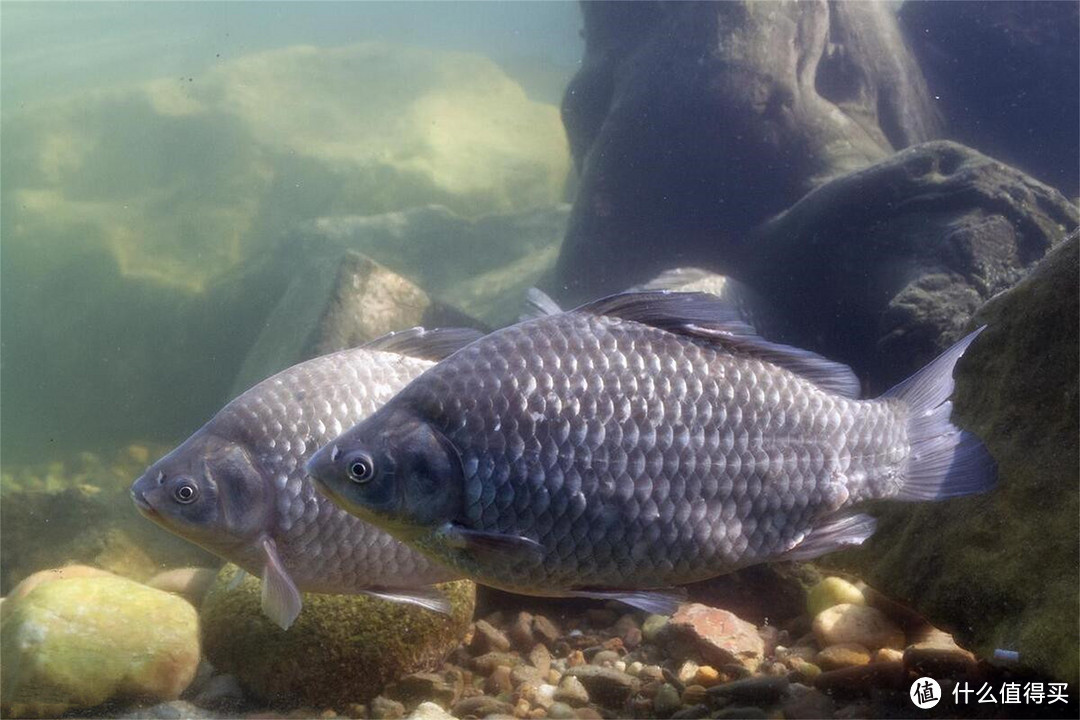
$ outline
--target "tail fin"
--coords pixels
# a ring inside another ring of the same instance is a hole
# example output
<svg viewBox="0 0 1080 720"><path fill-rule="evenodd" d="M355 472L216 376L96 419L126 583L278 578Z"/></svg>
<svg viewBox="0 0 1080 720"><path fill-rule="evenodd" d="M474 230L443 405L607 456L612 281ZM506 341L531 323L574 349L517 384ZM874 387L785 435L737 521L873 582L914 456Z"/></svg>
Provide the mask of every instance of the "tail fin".
<svg viewBox="0 0 1080 720"><path fill-rule="evenodd" d="M977 437L952 425L950 419L952 405L949 399L954 389L953 370L956 363L976 337L984 330L984 325L966 336L915 374L885 393L882 397L892 397L907 403L911 412L908 428L911 454L904 484L896 499L913 501L936 500L984 492L995 485L997 473L996 463Z"/></svg>

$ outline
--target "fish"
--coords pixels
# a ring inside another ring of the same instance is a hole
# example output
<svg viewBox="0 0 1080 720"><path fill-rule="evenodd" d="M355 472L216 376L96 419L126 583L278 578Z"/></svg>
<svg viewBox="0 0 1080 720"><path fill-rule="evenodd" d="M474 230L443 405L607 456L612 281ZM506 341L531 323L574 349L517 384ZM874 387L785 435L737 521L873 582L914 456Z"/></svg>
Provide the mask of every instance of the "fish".
<svg viewBox="0 0 1080 720"><path fill-rule="evenodd" d="M871 499L936 500L985 491L996 481L996 464L978 438L950 424L953 366L980 331L973 332L903 383L874 400L859 400L859 382L850 369L817 354L762 339L721 300L699 293L643 292L612 296L564 313L543 315L494 332L462 348L420 375L383 407L314 454L306 466L320 490L344 508L482 584L522 594L616 599L650 612L671 613L683 597L678 587L762 562L811 559L869 538L875 521L856 506Z"/></svg>
<svg viewBox="0 0 1080 720"><path fill-rule="evenodd" d="M192 436L148 468L131 486L130 494L138 510L155 523L262 578L262 610L284 630L291 626L303 606L300 591L340 594L364 594L448 613L448 600L431 585L460 577L371 525L343 512L314 490L303 465L319 447L371 413L440 358L480 336L479 332L462 329L427 330L416 328L384 336L365 345L304 361L261 381L228 403Z"/></svg>

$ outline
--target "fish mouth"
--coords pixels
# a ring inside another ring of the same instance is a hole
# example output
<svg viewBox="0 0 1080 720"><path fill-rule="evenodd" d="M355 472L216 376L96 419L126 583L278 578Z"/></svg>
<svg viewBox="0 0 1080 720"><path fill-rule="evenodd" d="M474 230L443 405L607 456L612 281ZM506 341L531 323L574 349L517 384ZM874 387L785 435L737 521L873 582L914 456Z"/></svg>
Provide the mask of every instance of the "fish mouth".
<svg viewBox="0 0 1080 720"><path fill-rule="evenodd" d="M156 516L157 512L147 500L141 492L133 488L130 492L132 500L139 512L145 516L150 517Z"/></svg>

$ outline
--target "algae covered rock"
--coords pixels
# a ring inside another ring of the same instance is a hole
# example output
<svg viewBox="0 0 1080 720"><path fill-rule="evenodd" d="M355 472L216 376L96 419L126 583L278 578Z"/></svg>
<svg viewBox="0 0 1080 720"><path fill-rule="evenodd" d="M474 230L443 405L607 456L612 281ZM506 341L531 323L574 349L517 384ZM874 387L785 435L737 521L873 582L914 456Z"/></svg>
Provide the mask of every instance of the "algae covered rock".
<svg viewBox="0 0 1080 720"><path fill-rule="evenodd" d="M5 604L4 618L0 624L0 662L3 668L0 699L6 714L57 715L70 709L92 707L113 699L148 698L158 700L176 699L194 677L200 656L198 618L195 609L184 599L120 577L76 577L42 583L26 595Z"/></svg>
<svg viewBox="0 0 1080 720"><path fill-rule="evenodd" d="M1078 635L1077 588L1080 583L1076 544L1080 531L1078 392L1078 339L1080 246L1075 236L1054 248L1022 282L983 305L971 323L989 325L958 365L954 398L956 421L981 437L999 464L999 485L989 494L932 504L894 505L873 511L879 518L878 532L861 547L827 558L822 561L862 572L872 586L913 607L981 656L991 656L996 648L1019 651L1020 664L1064 681L1076 682L1079 672L1076 639Z"/></svg>
<svg viewBox="0 0 1080 720"><path fill-rule="evenodd" d="M223 569L201 608L206 658L220 671L235 675L249 696L280 706L306 705L337 708L370 701L387 684L409 673L429 670L436 666L464 635L471 621L475 603L475 585L469 581L457 581L438 586L451 599L451 616L359 595L328 595L305 593L303 610L288 631L281 631L261 610L259 580L248 576L234 588L229 587L237 568L231 565Z"/></svg>

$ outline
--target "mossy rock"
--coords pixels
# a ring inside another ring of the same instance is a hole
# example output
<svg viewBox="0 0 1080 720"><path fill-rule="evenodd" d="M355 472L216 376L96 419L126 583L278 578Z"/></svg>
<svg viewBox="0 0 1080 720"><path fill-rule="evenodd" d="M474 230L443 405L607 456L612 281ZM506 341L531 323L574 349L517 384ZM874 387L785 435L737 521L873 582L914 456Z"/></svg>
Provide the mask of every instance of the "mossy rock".
<svg viewBox="0 0 1080 720"><path fill-rule="evenodd" d="M1012 289L995 297L978 311L972 325L989 325L957 366L954 420L983 439L999 466L999 485L989 494L929 504L883 506L872 511L880 518L878 531L863 547L824 558L822 563L859 571L872 586L914 607L985 658L998 648L1018 650L1022 665L1048 676L1075 684L1080 676L1080 656L1077 651L1079 566L1076 542L1080 534L1078 391L1078 340L1080 247L1074 237L1053 249L1029 276Z"/></svg>
<svg viewBox="0 0 1080 720"><path fill-rule="evenodd" d="M344 707L352 703L365 703L380 693L385 685L403 675L434 669L465 634L473 615L475 604L475 584L464 580L438 585L451 601L452 611L450 617L416 607L357 595L303 594L303 610L289 630L283 631L266 617L260 607L260 580L248 576L234 588L228 588L237 568L228 564L221 572L201 608L205 657L220 671L234 674L251 697L278 706Z"/></svg>

